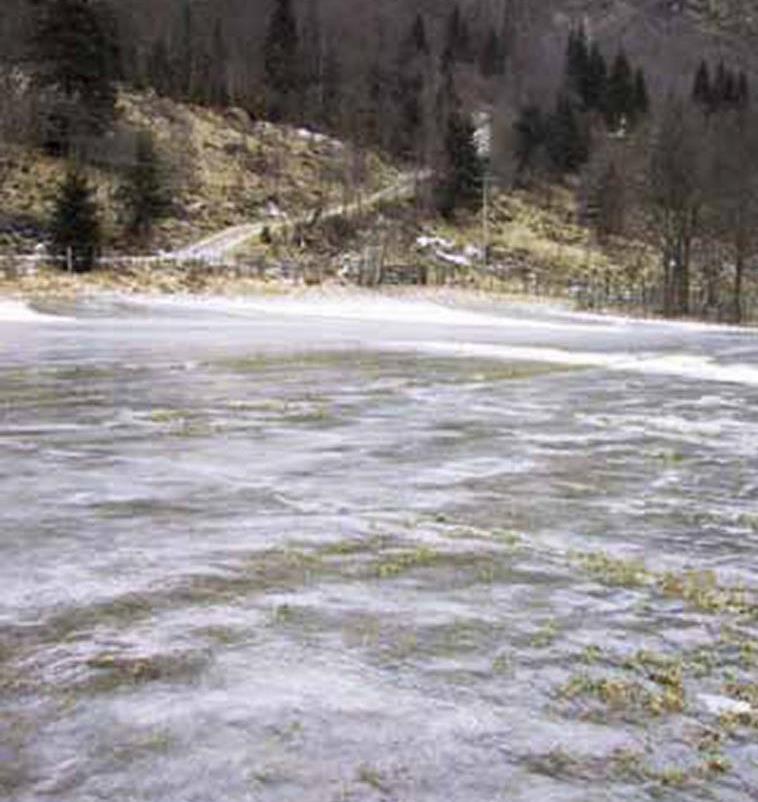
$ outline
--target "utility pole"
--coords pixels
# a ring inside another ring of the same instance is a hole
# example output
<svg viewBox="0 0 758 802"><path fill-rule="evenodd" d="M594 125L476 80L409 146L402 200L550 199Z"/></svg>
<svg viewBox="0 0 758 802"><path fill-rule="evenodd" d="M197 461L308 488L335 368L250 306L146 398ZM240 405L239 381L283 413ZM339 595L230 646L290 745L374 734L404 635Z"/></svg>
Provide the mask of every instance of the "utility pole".
<svg viewBox="0 0 758 802"><path fill-rule="evenodd" d="M490 239L489 224L489 186L491 178L489 171L485 166L482 183L483 196L482 201L482 262L485 272L489 261L489 243Z"/></svg>
<svg viewBox="0 0 758 802"><path fill-rule="evenodd" d="M492 179L491 166L492 123L490 114L486 112L473 115L472 120L475 130L474 138L482 177L482 266L485 273L488 266L489 256L489 192Z"/></svg>

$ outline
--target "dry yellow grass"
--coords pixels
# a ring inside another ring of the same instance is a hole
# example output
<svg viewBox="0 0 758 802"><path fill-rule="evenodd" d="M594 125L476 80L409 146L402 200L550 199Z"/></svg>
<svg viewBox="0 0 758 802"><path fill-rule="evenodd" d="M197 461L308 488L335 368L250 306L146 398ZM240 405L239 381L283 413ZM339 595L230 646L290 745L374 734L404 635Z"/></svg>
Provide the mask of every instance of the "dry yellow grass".
<svg viewBox="0 0 758 802"><path fill-rule="evenodd" d="M147 129L154 134L160 152L168 162L177 213L159 226L154 247L175 248L222 227L264 219L274 208L293 217L346 198L347 186L357 185L367 194L394 183L400 173L373 152L358 152L341 142L288 127L253 122L241 109L221 111L181 104L150 94L123 93L119 99L119 123L115 141L126 142L125 130ZM43 230L51 213L57 188L65 176L66 162L25 147L5 148L8 171L0 186L0 207L5 217L14 220L22 236L0 237L0 250L15 252L34 243L34 230ZM95 187L107 238L117 246L122 224L122 210L118 198L119 176L117 170L91 166L86 171ZM116 160L123 162L126 154L120 153ZM24 237L22 228L31 232Z"/></svg>
<svg viewBox="0 0 758 802"><path fill-rule="evenodd" d="M492 263L506 263L515 260L546 276L550 283L560 284L608 275L614 281L630 281L657 269L656 254L647 245L627 239L613 238L601 243L587 227L579 224L577 202L569 186L543 185L527 190L493 193L489 206L489 240ZM450 240L460 251L468 244L481 245L483 238L482 215L460 216L453 224L437 221L429 233Z"/></svg>

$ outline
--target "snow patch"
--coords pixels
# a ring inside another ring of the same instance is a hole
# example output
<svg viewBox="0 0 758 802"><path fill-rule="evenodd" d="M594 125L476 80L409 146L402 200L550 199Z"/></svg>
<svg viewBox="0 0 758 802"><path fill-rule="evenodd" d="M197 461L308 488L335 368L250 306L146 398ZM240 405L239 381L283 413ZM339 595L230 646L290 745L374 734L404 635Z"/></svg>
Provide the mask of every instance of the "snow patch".
<svg viewBox="0 0 758 802"><path fill-rule="evenodd" d="M461 267L470 267L472 263L470 258L462 254L455 254L441 251L436 253L437 257L446 262Z"/></svg>
<svg viewBox="0 0 758 802"><path fill-rule="evenodd" d="M40 313L32 309L25 302L10 300L0 300L0 323L28 323L51 322L67 322L71 320L68 318Z"/></svg>
<svg viewBox="0 0 758 802"><path fill-rule="evenodd" d="M425 250L433 247L436 248L441 248L447 250L451 250L453 247L453 243L445 238L438 237L421 236L417 238L416 243L418 247Z"/></svg>
<svg viewBox="0 0 758 802"><path fill-rule="evenodd" d="M230 311L298 317L312 317L372 322L381 321L423 325L427 324L514 330L565 331L572 332L588 328L584 325L561 322L537 321L490 314L447 306L429 301L409 300L351 293L346 295L325 295L306 298L279 298L209 299L190 302L207 307L216 307L220 311ZM613 327L601 328L593 325L592 331L615 331ZM177 304L177 298L162 299L161 303Z"/></svg>
<svg viewBox="0 0 758 802"><path fill-rule="evenodd" d="M509 346L475 343L422 342L417 343L398 343L396 347L406 350L418 350L429 353L458 357L476 357L512 361L543 362L569 366L605 368L612 371L684 378L699 381L738 384L758 387L758 368L744 364L719 364L708 358L681 354L663 356L637 355L627 353L573 352L555 348Z"/></svg>
<svg viewBox="0 0 758 802"><path fill-rule="evenodd" d="M699 694L696 699L706 711L714 715L749 715L752 711L751 705L745 701L737 700L724 696L707 694Z"/></svg>

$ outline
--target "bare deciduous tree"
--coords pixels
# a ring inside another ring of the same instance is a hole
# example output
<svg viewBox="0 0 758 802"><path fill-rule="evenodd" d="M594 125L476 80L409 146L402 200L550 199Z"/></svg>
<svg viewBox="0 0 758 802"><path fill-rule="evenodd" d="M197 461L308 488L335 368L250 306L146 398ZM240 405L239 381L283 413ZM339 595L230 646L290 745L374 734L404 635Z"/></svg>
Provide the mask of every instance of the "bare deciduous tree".
<svg viewBox="0 0 758 802"><path fill-rule="evenodd" d="M703 140L702 129L698 130L698 121L690 110L680 101L670 98L662 114L652 142L648 186L652 226L659 240L662 262L663 286L663 312L668 315L685 315L690 310L690 271L693 241L697 231L703 204L704 180L700 144Z"/></svg>

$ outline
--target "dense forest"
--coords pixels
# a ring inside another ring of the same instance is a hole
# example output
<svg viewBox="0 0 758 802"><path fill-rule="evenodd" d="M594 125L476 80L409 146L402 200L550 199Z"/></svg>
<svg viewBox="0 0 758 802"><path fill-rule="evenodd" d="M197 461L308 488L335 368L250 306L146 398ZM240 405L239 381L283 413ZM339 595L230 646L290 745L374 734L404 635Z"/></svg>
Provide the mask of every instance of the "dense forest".
<svg viewBox="0 0 758 802"><path fill-rule="evenodd" d="M713 38L703 25L703 3L664 0L615 3L513 0L350 0L129 0L6 0L0 21L0 135L5 143L31 143L42 151L80 164L97 159L123 171L132 230L144 238L166 207L149 131L115 136L118 91L126 88L213 108L238 107L254 118L317 129L386 154L401 164L429 167L435 179L429 211L453 218L457 209L478 204L485 172L505 190L545 182L561 182L575 189L585 222L599 239L624 237L658 249L661 273L649 299L665 313L741 320L750 305L758 246L758 119L751 104L751 63L746 40L725 39L727 26ZM84 232L97 236L84 180L77 166L64 189L55 226L67 247L67 221L84 217ZM476 144L476 120L491 120L491 146L485 159ZM86 267L94 261L94 248L81 258Z"/></svg>

